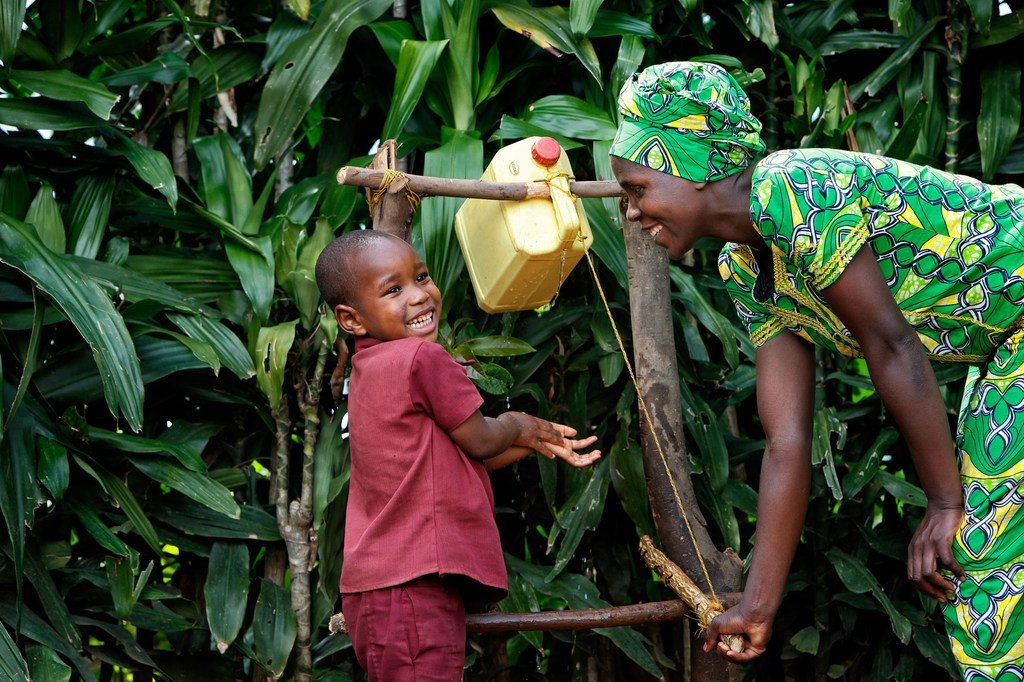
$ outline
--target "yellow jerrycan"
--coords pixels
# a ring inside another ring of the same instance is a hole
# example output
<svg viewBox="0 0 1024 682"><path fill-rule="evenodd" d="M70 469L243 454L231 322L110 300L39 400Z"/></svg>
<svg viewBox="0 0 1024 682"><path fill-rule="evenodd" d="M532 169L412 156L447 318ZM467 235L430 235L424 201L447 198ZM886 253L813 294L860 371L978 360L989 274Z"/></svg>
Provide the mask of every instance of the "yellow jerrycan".
<svg viewBox="0 0 1024 682"><path fill-rule="evenodd" d="M490 313L535 309L550 302L569 273L589 248L593 238L581 201L569 193L569 181L572 171L564 150L551 137L530 137L504 147L495 156L481 177L483 181L503 183L548 182L551 196L507 201L468 198L455 217L455 229L480 308Z"/></svg>

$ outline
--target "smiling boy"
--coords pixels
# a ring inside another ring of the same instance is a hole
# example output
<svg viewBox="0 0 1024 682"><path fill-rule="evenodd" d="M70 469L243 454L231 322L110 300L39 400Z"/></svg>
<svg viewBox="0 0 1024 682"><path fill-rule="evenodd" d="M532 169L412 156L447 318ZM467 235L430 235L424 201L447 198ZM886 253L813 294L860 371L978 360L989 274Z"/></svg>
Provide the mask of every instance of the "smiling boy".
<svg viewBox="0 0 1024 682"><path fill-rule="evenodd" d="M595 461L601 453L576 453L594 442L595 437L573 440L574 429L513 411L492 419L479 412L483 400L463 369L436 341L441 314L441 295L418 255L405 241L385 233L366 230L349 232L330 243L316 262L317 284L342 329L356 337L348 403L351 452L351 475L344 543L344 562L340 585L342 604L356 656L372 681L461 680L465 646L465 598L499 599L507 590L507 578L494 515L494 500L487 473L536 451L583 467Z"/></svg>

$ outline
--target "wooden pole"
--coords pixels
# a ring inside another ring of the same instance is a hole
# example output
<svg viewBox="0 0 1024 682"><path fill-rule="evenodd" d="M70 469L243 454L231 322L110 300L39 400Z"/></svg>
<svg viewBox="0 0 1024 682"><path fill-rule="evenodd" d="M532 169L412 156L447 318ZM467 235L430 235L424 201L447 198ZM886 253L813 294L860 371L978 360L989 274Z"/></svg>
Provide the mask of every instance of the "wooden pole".
<svg viewBox="0 0 1024 682"><path fill-rule="evenodd" d="M496 612L467 614L467 633L482 633L528 631L560 631L583 630L666 622L692 617L693 611L688 604L680 599L592 609L533 612ZM347 631L343 617L339 612L330 619L329 630L332 634ZM742 595L738 593L726 593L718 595L725 605L737 604Z"/></svg>
<svg viewBox="0 0 1024 682"><path fill-rule="evenodd" d="M549 196L548 185L542 182L528 183L493 183L476 180L441 178L406 174L407 187L420 196L443 196L465 198L477 198L501 200L520 200L532 198L545 198ZM341 167L337 174L339 184L378 189L385 178L385 171L351 166ZM618 183L611 181L570 181L570 192L581 198L593 198L618 196L622 193Z"/></svg>
<svg viewBox="0 0 1024 682"><path fill-rule="evenodd" d="M691 484L683 436L682 409L671 308L667 252L646 235L637 223L622 218L626 245L635 369L639 386L647 405L652 424L641 423L641 442L652 513L661 543L668 557L686 572L704 592L711 593L698 553L702 557L716 593L735 591L740 587L742 563L732 551L719 552L710 539ZM738 669L713 654L705 654L695 636L691 643L693 680L738 680ZM685 512L696 540L695 548L683 518ZM655 432L667 462L663 465L654 437ZM682 508L677 504L669 475L679 493Z"/></svg>

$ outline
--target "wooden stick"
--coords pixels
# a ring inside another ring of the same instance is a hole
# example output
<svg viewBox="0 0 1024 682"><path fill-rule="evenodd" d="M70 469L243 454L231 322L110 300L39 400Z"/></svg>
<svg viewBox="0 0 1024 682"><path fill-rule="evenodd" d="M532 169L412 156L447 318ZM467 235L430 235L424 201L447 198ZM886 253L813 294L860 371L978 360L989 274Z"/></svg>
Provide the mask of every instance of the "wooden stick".
<svg viewBox="0 0 1024 682"><path fill-rule="evenodd" d="M503 200L518 200L549 197L548 185L542 182L524 183L492 183L476 180L441 178L407 174L410 190L421 196L441 196ZM384 177L384 171L352 166L344 166L337 172L338 184L377 189ZM622 195L621 187L615 181L570 181L570 191L576 196L586 198L617 197Z"/></svg>
<svg viewBox="0 0 1024 682"><path fill-rule="evenodd" d="M722 605L712 601L699 589L680 567L673 562L662 552L655 547L650 537L646 535L640 539L640 553L649 567L660 575L667 586L671 589L697 614L701 628L705 630L712 619L724 612ZM721 638L734 652L743 651L743 637L724 633Z"/></svg>
<svg viewBox="0 0 1024 682"><path fill-rule="evenodd" d="M534 612L502 612L467 614L467 631L473 633L521 631L548 631L579 630L663 622L681 619L691 615L692 610L684 601L670 600L631 605L589 609ZM329 629L332 634L348 631L343 616L339 613L330 618ZM724 602L731 604L737 603L741 593L727 593L722 595Z"/></svg>

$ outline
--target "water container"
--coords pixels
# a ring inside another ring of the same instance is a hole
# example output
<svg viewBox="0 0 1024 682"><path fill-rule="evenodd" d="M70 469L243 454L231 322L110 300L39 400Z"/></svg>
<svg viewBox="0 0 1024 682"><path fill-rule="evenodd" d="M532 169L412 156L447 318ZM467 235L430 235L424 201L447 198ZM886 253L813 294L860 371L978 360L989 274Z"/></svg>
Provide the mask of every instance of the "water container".
<svg viewBox="0 0 1024 682"><path fill-rule="evenodd" d="M467 199L455 217L455 228L480 308L490 313L534 309L549 303L562 283L592 243L592 234L581 202L569 193L569 181L572 171L565 153L554 139L546 137L531 137L504 147L495 156L481 178L485 181L522 183L549 182L551 196L514 201Z"/></svg>

